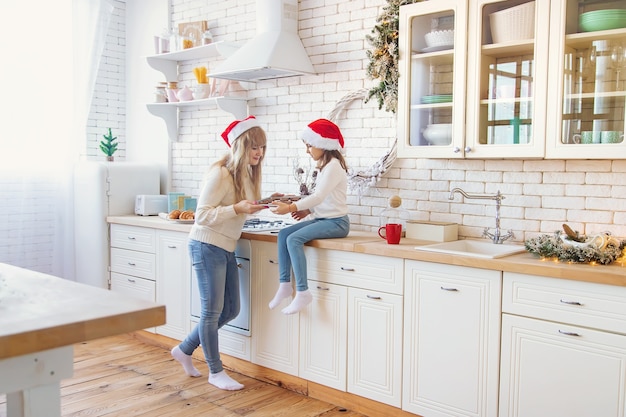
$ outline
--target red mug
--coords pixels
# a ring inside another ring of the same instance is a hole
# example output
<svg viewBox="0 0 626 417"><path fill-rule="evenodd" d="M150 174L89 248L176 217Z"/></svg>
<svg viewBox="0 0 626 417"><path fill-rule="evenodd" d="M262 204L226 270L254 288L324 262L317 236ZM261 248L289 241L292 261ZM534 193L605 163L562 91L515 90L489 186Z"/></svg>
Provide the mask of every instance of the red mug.
<svg viewBox="0 0 626 417"><path fill-rule="evenodd" d="M399 244L401 236L402 230L402 225L400 224L389 223L384 226L382 226L378 229L378 233L381 238L386 239L388 244Z"/></svg>

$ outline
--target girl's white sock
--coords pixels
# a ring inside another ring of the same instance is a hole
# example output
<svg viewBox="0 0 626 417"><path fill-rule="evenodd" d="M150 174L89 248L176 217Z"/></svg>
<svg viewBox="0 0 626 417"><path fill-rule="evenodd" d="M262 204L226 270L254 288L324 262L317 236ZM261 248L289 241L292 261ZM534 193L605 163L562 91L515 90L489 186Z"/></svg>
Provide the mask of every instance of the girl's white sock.
<svg viewBox="0 0 626 417"><path fill-rule="evenodd" d="M171 351L171 355L182 365L186 374L192 377L197 377L201 376L200 371L193 366L192 360L192 356L186 354L180 350L179 346L175 346Z"/></svg>
<svg viewBox="0 0 626 417"><path fill-rule="evenodd" d="M312 302L312 295L308 289L304 291L297 291L295 297L289 306L288 306L281 311L285 314L293 314L303 309Z"/></svg>
<svg viewBox="0 0 626 417"><path fill-rule="evenodd" d="M239 383L233 379L229 375L228 376L224 370L220 372L215 374L210 374L208 381L211 384L223 390L229 390L231 391L236 390L240 390L244 388L244 385Z"/></svg>
<svg viewBox="0 0 626 417"><path fill-rule="evenodd" d="M292 295L293 291L292 287L290 282L281 282L277 291L273 299L269 303L269 309L273 309L279 305L281 301L287 298Z"/></svg>

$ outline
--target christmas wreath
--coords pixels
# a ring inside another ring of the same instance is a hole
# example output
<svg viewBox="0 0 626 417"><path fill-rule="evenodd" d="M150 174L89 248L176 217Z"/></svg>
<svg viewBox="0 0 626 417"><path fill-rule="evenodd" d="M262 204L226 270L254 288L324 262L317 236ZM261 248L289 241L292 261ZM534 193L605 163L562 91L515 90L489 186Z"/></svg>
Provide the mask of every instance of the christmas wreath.
<svg viewBox="0 0 626 417"><path fill-rule="evenodd" d="M399 10L402 5L415 3L423 0L388 0L387 6L383 7L383 13L377 17L376 24L371 31L372 35L366 35L366 39L374 49L365 52L370 61L366 70L368 77L373 80L379 80L378 84L371 88L365 101L366 103L373 97L377 98L380 110L384 106L386 111L395 113L397 109L398 95L398 49L399 27Z"/></svg>

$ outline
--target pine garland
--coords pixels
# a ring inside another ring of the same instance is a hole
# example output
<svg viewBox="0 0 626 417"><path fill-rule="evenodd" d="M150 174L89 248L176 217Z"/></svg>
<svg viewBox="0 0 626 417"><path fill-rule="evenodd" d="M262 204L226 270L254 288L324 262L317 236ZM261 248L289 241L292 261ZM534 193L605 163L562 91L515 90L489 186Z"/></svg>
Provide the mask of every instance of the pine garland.
<svg viewBox="0 0 626 417"><path fill-rule="evenodd" d="M620 241L619 245L615 244L609 244L605 247L601 249L593 245L577 246L565 244L561 238L560 231L558 231L553 235L544 234L531 239L527 239L524 243L526 250L533 254L537 255L544 258L555 258L562 262L583 263L596 263L606 265L611 263L622 256L626 245L626 241Z"/></svg>
<svg viewBox="0 0 626 417"><path fill-rule="evenodd" d="M377 23L371 31L372 35L366 35L366 39L374 49L366 51L369 62L366 72L369 78L373 80L379 80L378 84L371 88L365 101L366 103L373 97L377 98L380 110L384 106L386 111L395 113L397 109L398 95L398 49L399 27L399 10L402 5L415 3L423 0L388 0L388 5L383 8L383 13L377 17Z"/></svg>

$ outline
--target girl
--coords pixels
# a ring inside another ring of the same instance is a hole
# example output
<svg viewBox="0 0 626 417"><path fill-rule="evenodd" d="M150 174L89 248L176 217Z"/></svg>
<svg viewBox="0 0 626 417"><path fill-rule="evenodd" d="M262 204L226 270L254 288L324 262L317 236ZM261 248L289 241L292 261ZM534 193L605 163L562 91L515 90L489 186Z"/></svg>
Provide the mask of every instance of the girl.
<svg viewBox="0 0 626 417"><path fill-rule="evenodd" d="M313 299L308 287L307 268L303 244L315 239L336 238L346 237L349 232L349 220L346 200L347 188L347 165L340 151L345 142L338 127L327 119L318 119L307 126L301 137L306 146L306 151L317 164L319 171L313 193L294 203L274 202L277 206L271 210L277 214L291 213L292 217L300 222L279 231L278 238L279 288L268 306L272 309L278 306L282 300L292 295L293 290L290 281L292 266L296 282L296 296L290 304L281 311L285 314L293 314L305 308Z"/></svg>
<svg viewBox="0 0 626 417"><path fill-rule="evenodd" d="M254 213L266 207L255 203L261 196L261 164L266 150L266 135L254 117L250 116L244 120L232 122L221 135L231 151L210 167L198 201L195 218L189 237L189 251L200 292L202 310L199 323L183 341L171 351L172 356L181 363L186 373L194 377L200 377L200 373L192 364L192 353L201 344L210 372L208 382L223 390L240 390L244 386L233 379L224 371L220 357L218 339L218 329L238 315L240 309L238 268L234 253L244 223L248 214Z"/></svg>

